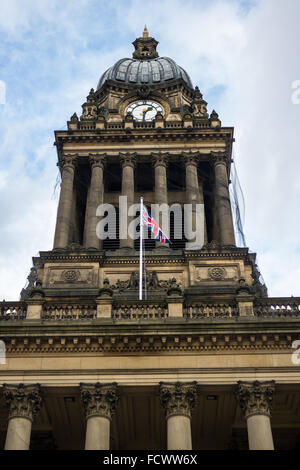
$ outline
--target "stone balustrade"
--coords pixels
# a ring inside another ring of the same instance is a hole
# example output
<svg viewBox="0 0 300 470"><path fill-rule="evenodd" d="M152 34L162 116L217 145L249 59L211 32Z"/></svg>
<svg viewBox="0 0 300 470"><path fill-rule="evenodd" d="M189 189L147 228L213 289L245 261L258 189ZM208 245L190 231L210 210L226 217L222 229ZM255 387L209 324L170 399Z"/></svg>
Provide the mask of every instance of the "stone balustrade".
<svg viewBox="0 0 300 470"><path fill-rule="evenodd" d="M260 317L300 317L300 297L292 297L290 298L268 298L258 299L254 304L254 312L255 316Z"/></svg>
<svg viewBox="0 0 300 470"><path fill-rule="evenodd" d="M41 310L40 318L47 321L76 320L90 320L102 318L97 313L97 307L96 302L89 301L85 303L58 303L60 302L53 303L40 300ZM163 320L169 317L168 308L167 304L163 302L141 302L137 301L132 303L116 303L112 302L111 318L115 320ZM293 297L289 298L265 298L254 300L252 319L259 318L291 318L300 316L300 297ZM196 302L189 304L183 306L183 318L186 320L203 320L212 318L216 319L233 318L240 316L238 303L234 302L220 302L216 303L210 302ZM8 302L4 301L0 303L0 321L19 321L26 320L28 307L26 302Z"/></svg>
<svg viewBox="0 0 300 470"><path fill-rule="evenodd" d="M96 318L97 314L96 306L89 304L45 304L42 311L41 318L44 320L90 320Z"/></svg>
<svg viewBox="0 0 300 470"><path fill-rule="evenodd" d="M111 123L107 122L103 122L103 129L115 130L118 129L125 129L125 123L121 121L119 122L115 122ZM96 131L96 124L93 122L87 122L83 121L78 123L78 130L92 131ZM143 128L154 129L155 127L155 121L147 122L142 122L134 121L132 128L137 129ZM181 121L171 121L167 122L163 121L162 120L161 127L168 129L177 128L182 128L183 126ZM198 128L210 128L211 124L208 122L198 121L193 122L193 127Z"/></svg>
<svg viewBox="0 0 300 470"><path fill-rule="evenodd" d="M156 320L164 319L168 317L168 309L166 305L160 304L137 304L130 305L118 305L113 307L112 311L112 315L113 319L117 320L122 319L130 320L151 319L158 319Z"/></svg>
<svg viewBox="0 0 300 470"><path fill-rule="evenodd" d="M0 320L23 320L26 318L27 308L26 304L23 302L8 302L2 301L4 302L0 302Z"/></svg>
<svg viewBox="0 0 300 470"><path fill-rule="evenodd" d="M226 304L220 303L221 304L203 303L197 303L191 305L184 308L184 314L183 314L186 319L194 319L217 318L228 318L235 317L239 315L237 305L234 303L230 304Z"/></svg>

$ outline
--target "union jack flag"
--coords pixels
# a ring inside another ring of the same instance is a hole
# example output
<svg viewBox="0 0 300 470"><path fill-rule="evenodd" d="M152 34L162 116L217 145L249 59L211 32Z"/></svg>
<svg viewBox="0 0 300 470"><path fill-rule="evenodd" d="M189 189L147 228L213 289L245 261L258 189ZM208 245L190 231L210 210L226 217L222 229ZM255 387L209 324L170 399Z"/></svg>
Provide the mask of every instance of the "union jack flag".
<svg viewBox="0 0 300 470"><path fill-rule="evenodd" d="M145 206L143 206L142 211L142 225L145 225L149 230L153 232L155 240L160 242L163 243L171 243L171 242L156 222L153 217L150 216Z"/></svg>

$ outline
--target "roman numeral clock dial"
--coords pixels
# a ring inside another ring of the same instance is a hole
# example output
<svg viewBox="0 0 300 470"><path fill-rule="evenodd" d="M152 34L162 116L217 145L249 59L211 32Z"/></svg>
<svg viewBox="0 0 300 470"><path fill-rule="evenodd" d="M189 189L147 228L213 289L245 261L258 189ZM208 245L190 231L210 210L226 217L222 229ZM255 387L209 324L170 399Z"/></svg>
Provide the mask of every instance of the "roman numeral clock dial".
<svg viewBox="0 0 300 470"><path fill-rule="evenodd" d="M128 106L126 110L126 114L131 113L135 120L140 121L146 121L148 122L154 120L158 112L164 114L163 107L159 103L152 101L148 100L140 101L136 101L132 103Z"/></svg>

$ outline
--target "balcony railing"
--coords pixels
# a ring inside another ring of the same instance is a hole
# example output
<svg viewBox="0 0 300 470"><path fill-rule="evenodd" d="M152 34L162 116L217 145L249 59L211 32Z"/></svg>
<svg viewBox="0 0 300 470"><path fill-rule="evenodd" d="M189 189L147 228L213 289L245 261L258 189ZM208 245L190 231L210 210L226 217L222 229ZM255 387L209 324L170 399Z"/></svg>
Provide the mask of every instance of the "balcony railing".
<svg viewBox="0 0 300 470"><path fill-rule="evenodd" d="M140 305L136 304L137 305L120 305L113 307L112 312L112 316L114 320L123 319L129 320L150 319L164 319L168 317L168 309L166 306L159 304L144 304Z"/></svg>
<svg viewBox="0 0 300 470"><path fill-rule="evenodd" d="M254 310L255 316L260 317L300 317L300 297L290 298L272 298L258 299L254 304Z"/></svg>
<svg viewBox="0 0 300 470"><path fill-rule="evenodd" d="M44 320L82 320L86 319L88 320L96 318L97 314L96 308L94 305L84 304L85 305L77 304L45 304L42 311L41 318Z"/></svg>
<svg viewBox="0 0 300 470"><path fill-rule="evenodd" d="M184 318L189 319L194 319L217 318L229 318L238 316L238 306L235 304L222 304L224 303L217 304L201 303L197 303L191 305L184 308Z"/></svg>
<svg viewBox="0 0 300 470"><path fill-rule="evenodd" d="M85 303L47 302L41 301L41 320L48 321L59 321L92 320L97 318L97 308L96 303L90 302ZM142 302L113 304L111 316L113 320L163 320L168 318L168 307L166 303L162 302L152 303L149 301ZM271 298L255 299L253 306L254 318L300 318L300 297L290 298ZM206 302L197 302L183 307L183 317L186 321L190 320L235 318L239 316L239 307L238 302L233 301L231 302L218 303ZM10 302L4 301L0 303L0 321L21 321L31 318L26 302ZM98 316L101 319L101 308Z"/></svg>
<svg viewBox="0 0 300 470"><path fill-rule="evenodd" d="M23 303L25 302L7 302L3 301L5 302L0 302L0 320L5 321L19 320L23 320L26 318L27 308L26 304Z"/></svg>

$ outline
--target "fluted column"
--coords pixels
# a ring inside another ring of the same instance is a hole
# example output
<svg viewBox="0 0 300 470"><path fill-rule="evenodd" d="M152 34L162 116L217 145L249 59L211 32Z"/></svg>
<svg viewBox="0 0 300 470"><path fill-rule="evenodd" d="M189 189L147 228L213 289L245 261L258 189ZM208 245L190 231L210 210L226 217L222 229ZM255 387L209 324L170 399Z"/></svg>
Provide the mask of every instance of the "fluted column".
<svg viewBox="0 0 300 470"><path fill-rule="evenodd" d="M255 381L253 382L238 382L236 394L241 408L247 421L249 448L251 450L274 450L274 447L270 420L273 397L276 382L272 381L263 382Z"/></svg>
<svg viewBox="0 0 300 470"><path fill-rule="evenodd" d="M191 226L194 233L196 230L196 204L204 204L203 185L203 181L198 178L198 172L197 168L198 164L198 156L193 154L184 154L185 159L186 177L186 204L192 204L192 223L188 221L186 222L191 223ZM204 243L207 243L207 230L206 225L205 212L204 214Z"/></svg>
<svg viewBox="0 0 300 470"><path fill-rule="evenodd" d="M167 442L168 450L192 450L191 423L191 413L196 401L197 387L196 382L188 383L160 383L160 395L161 405L165 410L167 422Z"/></svg>
<svg viewBox="0 0 300 470"><path fill-rule="evenodd" d="M96 214L97 209L99 205L103 204L103 193L104 195L103 181L104 155L90 155L91 169L91 179L90 188L88 194L88 200L87 202L85 224L86 222L86 232L85 230L86 237L85 246L89 249L99 249L102 242L97 236L96 229L98 221Z"/></svg>
<svg viewBox="0 0 300 470"><path fill-rule="evenodd" d="M80 384L82 401L85 412L87 422L86 425L86 435L85 450L109 450L110 446L110 424L112 416L115 411L119 397L117 383L105 384L95 383L97 384Z"/></svg>
<svg viewBox="0 0 300 470"><path fill-rule="evenodd" d="M128 210L130 206L134 204L134 178L135 158L135 154L125 153L127 154L120 154L120 158L122 167L122 196L127 196L127 239L122 239L121 237L122 227L120 227L120 247L134 248L134 239L128 235L128 227L133 218L128 216ZM120 213L120 224L123 224L121 219L122 215ZM125 226L126 221L124 219L124 224Z"/></svg>
<svg viewBox="0 0 300 470"><path fill-rule="evenodd" d="M215 188L216 206L218 223L220 231L220 243L224 246L235 246L235 238L233 221L229 190L229 185L227 171L227 161L226 156L222 153L214 153L213 157L215 172Z"/></svg>
<svg viewBox="0 0 300 470"><path fill-rule="evenodd" d="M9 385L3 384L3 393L6 403L9 408L9 419L5 445L5 450L28 450L30 446L30 442L32 423L36 414L40 409L42 403L42 399L39 385L27 385L22 384L14 385Z"/></svg>
<svg viewBox="0 0 300 470"><path fill-rule="evenodd" d="M70 227L72 212L73 190L75 163L75 156L65 156L62 165L63 165L61 187L60 196L57 214L56 228L55 232L54 243L54 249L60 248L61 249L68 247Z"/></svg>
<svg viewBox="0 0 300 470"><path fill-rule="evenodd" d="M164 204L166 205L168 204L167 183L167 160L168 156L160 153L156 154L152 154L155 173L155 204L160 205ZM165 214L165 219L163 219L162 213L158 214L151 214L154 216L160 227L166 234L169 238L170 235L169 230L169 214L167 210ZM165 247L165 243L156 242L156 247Z"/></svg>

